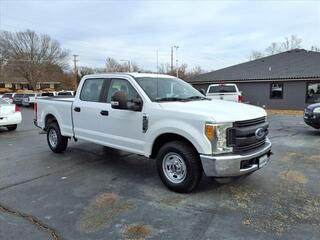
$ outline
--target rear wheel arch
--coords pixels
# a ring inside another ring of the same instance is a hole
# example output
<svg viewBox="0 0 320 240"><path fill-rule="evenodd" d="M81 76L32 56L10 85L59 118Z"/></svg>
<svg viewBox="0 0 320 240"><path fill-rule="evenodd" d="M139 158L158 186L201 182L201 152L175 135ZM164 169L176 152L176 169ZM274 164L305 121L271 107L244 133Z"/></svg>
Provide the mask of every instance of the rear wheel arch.
<svg viewBox="0 0 320 240"><path fill-rule="evenodd" d="M47 129L50 124L50 123L55 122L59 123L58 122L56 118L53 114L47 114L45 118L45 129Z"/></svg>

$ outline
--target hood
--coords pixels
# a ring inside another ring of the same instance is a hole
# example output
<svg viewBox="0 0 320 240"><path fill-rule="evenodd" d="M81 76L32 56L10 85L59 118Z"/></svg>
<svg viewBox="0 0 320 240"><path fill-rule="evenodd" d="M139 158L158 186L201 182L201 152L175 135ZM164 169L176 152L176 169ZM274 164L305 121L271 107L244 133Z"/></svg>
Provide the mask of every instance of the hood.
<svg viewBox="0 0 320 240"><path fill-rule="evenodd" d="M215 100L207 101L209 100L203 100L199 101L177 102L164 102L160 103L161 107L168 110L173 110L177 112L181 112L185 113L205 115L211 117L216 123L240 121L253 119L262 117L267 115L266 111L262 108L247 104L241 103L237 103L229 101Z"/></svg>
<svg viewBox="0 0 320 240"><path fill-rule="evenodd" d="M317 103L309 105L308 104L307 109L308 109L312 110L317 107L320 107L320 103Z"/></svg>

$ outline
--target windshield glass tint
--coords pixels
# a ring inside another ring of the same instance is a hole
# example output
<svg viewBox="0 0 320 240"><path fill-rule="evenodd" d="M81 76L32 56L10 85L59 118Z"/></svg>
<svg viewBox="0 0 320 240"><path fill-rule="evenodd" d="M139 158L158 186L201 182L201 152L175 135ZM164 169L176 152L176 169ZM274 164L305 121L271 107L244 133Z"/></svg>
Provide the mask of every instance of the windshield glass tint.
<svg viewBox="0 0 320 240"><path fill-rule="evenodd" d="M176 78L165 78L143 77L137 77L136 80L152 101L156 101L161 99L170 98L176 98L187 99L191 97L204 97L200 92L184 81L180 79Z"/></svg>
<svg viewBox="0 0 320 240"><path fill-rule="evenodd" d="M5 94L4 93L3 98L8 98L12 97L12 94Z"/></svg>
<svg viewBox="0 0 320 240"><path fill-rule="evenodd" d="M8 102L0 98L0 104L10 104Z"/></svg>
<svg viewBox="0 0 320 240"><path fill-rule="evenodd" d="M216 86L211 86L209 92L210 93L223 93L236 92L236 90L235 86L222 85L218 85Z"/></svg>

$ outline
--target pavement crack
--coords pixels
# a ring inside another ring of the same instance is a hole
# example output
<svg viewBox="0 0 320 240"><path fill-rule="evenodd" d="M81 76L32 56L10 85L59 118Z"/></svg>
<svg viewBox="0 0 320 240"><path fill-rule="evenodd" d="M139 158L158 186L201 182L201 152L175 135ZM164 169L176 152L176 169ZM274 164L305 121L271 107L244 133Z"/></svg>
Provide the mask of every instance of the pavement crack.
<svg viewBox="0 0 320 240"><path fill-rule="evenodd" d="M52 174L53 173L49 173L47 174L46 174L36 177L22 181L9 185L5 186L0 188L0 191L8 189L12 187L13 187L23 184L37 180L41 178L46 177Z"/></svg>
<svg viewBox="0 0 320 240"><path fill-rule="evenodd" d="M0 211L16 216L22 218L27 221L34 225L39 229L40 229L49 233L53 240L61 240L61 239L57 231L54 229L43 223L38 219L35 217L24 213L10 208L2 205L1 203L0 206Z"/></svg>

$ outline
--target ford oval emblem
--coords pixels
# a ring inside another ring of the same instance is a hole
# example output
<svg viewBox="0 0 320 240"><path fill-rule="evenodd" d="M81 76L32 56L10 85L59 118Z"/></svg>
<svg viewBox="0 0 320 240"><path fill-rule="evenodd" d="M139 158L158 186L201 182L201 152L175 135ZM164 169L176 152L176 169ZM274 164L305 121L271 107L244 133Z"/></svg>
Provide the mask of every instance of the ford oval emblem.
<svg viewBox="0 0 320 240"><path fill-rule="evenodd" d="M265 135L265 130L263 128L259 128L255 131L255 135L257 139L262 139Z"/></svg>

